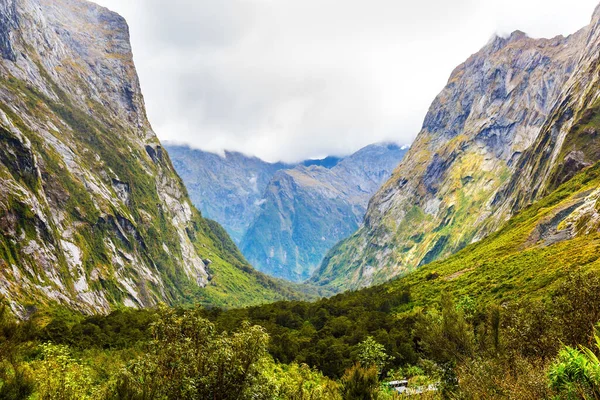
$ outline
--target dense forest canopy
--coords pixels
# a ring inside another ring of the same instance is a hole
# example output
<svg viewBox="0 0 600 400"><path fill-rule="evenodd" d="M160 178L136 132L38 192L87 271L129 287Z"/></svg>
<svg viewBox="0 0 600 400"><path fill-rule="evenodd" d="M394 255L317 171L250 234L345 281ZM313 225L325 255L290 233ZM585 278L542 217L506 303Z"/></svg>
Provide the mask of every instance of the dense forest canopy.
<svg viewBox="0 0 600 400"><path fill-rule="evenodd" d="M344 294L314 302L283 302L237 310L176 309L122 310L103 316L84 317L66 311L35 315L26 323L13 321L6 305L2 307L0 398L28 398L33 392L42 398L103 398L156 399L197 398L237 399L254 398L393 398L393 392L380 382L409 378L408 387L436 387L429 395L459 398L548 398L597 393L600 383L594 374L598 364L594 361L596 324L600 319L600 276L573 274L545 299L484 304L469 296L454 298L448 293L442 294L439 304L397 313L411 301L409 288L394 300L381 296L382 287ZM587 370L578 375L571 370L580 362Z"/></svg>

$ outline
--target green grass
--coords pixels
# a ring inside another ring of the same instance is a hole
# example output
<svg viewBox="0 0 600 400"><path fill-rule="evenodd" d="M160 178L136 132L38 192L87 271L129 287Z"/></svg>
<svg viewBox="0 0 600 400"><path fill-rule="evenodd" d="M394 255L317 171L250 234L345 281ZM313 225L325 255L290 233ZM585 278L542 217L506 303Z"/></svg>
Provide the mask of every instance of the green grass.
<svg viewBox="0 0 600 400"><path fill-rule="evenodd" d="M600 234L596 233L580 236L548 246L531 241L531 234L538 225L573 203L575 199L590 190L600 186L600 164L596 164L581 173L548 196L513 217L501 230L447 258L427 265L381 287L390 293L410 287L412 301L410 307L425 306L436 302L442 292L448 291L458 298L466 294L473 296L481 303L495 303L526 298L542 298L565 277L572 272L580 271L597 270L600 266Z"/></svg>

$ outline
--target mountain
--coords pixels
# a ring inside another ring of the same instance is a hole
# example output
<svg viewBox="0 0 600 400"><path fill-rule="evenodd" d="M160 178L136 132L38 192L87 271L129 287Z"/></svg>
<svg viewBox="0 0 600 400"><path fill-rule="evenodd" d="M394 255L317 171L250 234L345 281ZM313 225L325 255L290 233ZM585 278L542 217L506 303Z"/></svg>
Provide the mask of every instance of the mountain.
<svg viewBox="0 0 600 400"><path fill-rule="evenodd" d="M572 274L584 275L588 272L598 273L600 267L598 252L600 241L598 230L600 226L595 209L600 198L600 163L596 163L515 215L498 231L443 260L436 261L389 284L387 289L411 286L411 295L415 306L429 304L445 291L453 293L456 297L465 293L475 297L484 304L498 304L511 300L521 300L525 298L545 298ZM595 123L596 128L600 128L600 123Z"/></svg>
<svg viewBox="0 0 600 400"><path fill-rule="evenodd" d="M519 84L501 96L505 101L492 101L484 83L469 82L483 92L456 91L471 108L465 111L441 95L432 108L415 148L369 205L365 228L330 252L324 267L344 259L360 260L358 240L369 241L361 248L369 266L394 257L412 257L420 249L398 247L408 234L415 244L430 241L431 247L406 274L391 281L312 302L286 301L228 310L194 309L117 310L109 315L84 318L70 311L31 313L28 324L16 324L6 312L6 302L0 299L0 334L7 363L1 364L2 390L10 399L22 394L42 398L65 392L62 383L69 379L72 393L119 393L134 397L153 391L175 398L230 392L233 385L242 393L281 398L298 398L308 393L329 398L353 398L352 389L365 399L392 393L392 380L408 378L405 394L429 392L429 397L542 399L593 398L600 388L597 372L600 363L593 349L600 312L600 166L598 144L600 91L600 7L590 26L571 37L529 45L519 42L531 40L519 33L490 43L505 41L488 56L491 60L502 46L515 46L510 63L518 63L523 52L544 64L526 64L509 73ZM146 232L141 223L138 236L124 229L92 231L87 216L110 200L134 214L145 197L162 202L157 194L137 192L133 181L125 191L115 189L89 206L84 200L87 193L75 191L70 165L49 140L62 126L77 157L89 137L101 143L113 132L121 132L118 149L136 144L113 116L110 131L102 131L105 118L94 125L61 94L59 105L12 77L0 85L0 96L11 96L11 102L0 101L0 154L2 255L0 290L18 311L29 314L31 302L17 303L31 294L14 292L17 282L34 295L45 287L30 284L33 273L46 274L48 264L28 262L24 255L40 256L35 245L51 248L60 222L77 221L70 228L80 246L99 236L99 244L127 239L135 254L141 254ZM239 254L219 224L201 218L192 208L195 240L230 260ZM335 169L344 167L343 159L330 169L304 165L276 172L319 188L322 195L335 191ZM336 289L386 278L375 267L367 271L349 263L344 280L339 271L325 278ZM168 175L167 155L146 149L149 159L118 157L133 168L141 162L151 173L159 169ZM431 253L434 248L445 254L462 228L473 241L447 257ZM83 185L95 182L95 153L74 160L86 166ZM483 115L491 113L485 123L512 124L512 128L480 131ZM247 377L252 376L251 384L221 384L223 375ZM25 53L7 39L0 42L16 60ZM352 162L345 174L376 174L377 170L358 167ZM90 123L82 129L66 129L59 118ZM166 218L149 236L163 240ZM190 362L208 367L209 375L188 367ZM197 346L208 347L219 358L214 362ZM491 63L485 60L477 67L485 77ZM499 74L499 91L512 80ZM74 115L53 109L63 103ZM420 231L433 222L437 224L432 231ZM111 172L120 165L109 158ZM436 132L432 120L440 120L440 130ZM428 159L426 149L438 149ZM55 127L44 135L43 126ZM58 270L61 279L70 271ZM470 83L457 78L458 86ZM361 386L367 376L372 384ZM327 185L316 179L330 178ZM359 360L373 368L356 365Z"/></svg>
<svg viewBox="0 0 600 400"><path fill-rule="evenodd" d="M267 186L258 212L243 238L240 245L243 254L257 269L270 275L297 282L306 280L319 264L328 250L338 241L354 232L359 226L371 196L391 174L406 152L403 148L390 144L377 144L368 146L341 160L329 168L318 165L300 165L295 168L278 171Z"/></svg>
<svg viewBox="0 0 600 400"><path fill-rule="evenodd" d="M169 154L177 172L184 182L193 203L205 217L215 220L223 226L238 246L260 209L265 191L271 180L279 170L292 169L298 166L320 166L326 168L333 168L344 158L329 156L322 159L313 159L291 164L287 163L269 163L256 157L248 156L238 152L226 151L221 155L173 143L166 143L164 147Z"/></svg>
<svg viewBox="0 0 600 400"><path fill-rule="evenodd" d="M0 295L8 300L17 315L26 316L32 308L59 304L90 313L106 312L115 307L149 307L161 302L172 304L193 301L215 305L238 306L275 300L294 295L290 289L252 269L219 225L203 218L191 204L184 186L148 121L130 47L128 27L124 19L106 9L82 0L2 0L0 8Z"/></svg>
<svg viewBox="0 0 600 400"><path fill-rule="evenodd" d="M329 249L339 240L354 232L360 224L370 197L390 175L407 151L393 144L377 144L368 146L349 156L306 160L295 164L271 163L239 153L227 151L220 155L196 149L183 145L167 144L165 147L173 161L173 165L183 180L194 204L205 216L222 224L252 264L261 271L280 278L298 282L307 279Z"/></svg>
<svg viewBox="0 0 600 400"><path fill-rule="evenodd" d="M447 85L434 101L425 119L422 130L405 158L392 177L372 199L362 228L332 249L311 280L338 290L365 286L384 281L451 254L497 230L507 219L599 158L595 124L597 116L600 11L596 10L590 25L570 36L550 39L533 39L518 30L506 38L496 37L453 72Z"/></svg>
<svg viewBox="0 0 600 400"><path fill-rule="evenodd" d="M516 366L513 361L522 355L538 361L544 348L547 356L554 359L562 345L586 344L593 333L598 319L599 303L597 292L600 282L600 235L597 228L570 237L562 233L570 230L587 210L596 206L600 189L600 162L581 172L561 186L514 216L496 232L449 257L426 265L390 282L340 294L313 302L281 302L237 310L229 310L214 319L227 330L245 321L262 325L274 338L271 351L283 360L304 361L330 376L339 377L356 361L352 356L355 343L370 336L383 345L395 359L395 367L417 363L428 358L436 360L457 356L457 364L465 362L464 355L489 362L495 358L510 361L506 371L479 364L480 370L468 369L462 377L474 376L478 386L488 385L488 395L465 396L465 398L506 398L507 389L498 394L499 382L512 381L506 388L514 387L512 398L569 398L564 396L523 395L522 386L515 386L514 376L520 376L531 382L534 369L508 371ZM541 380L548 376L547 363L535 361L535 368L539 368L539 378L533 384L544 389L550 386ZM438 345L424 338L431 333ZM452 378L451 387L456 388L457 380ZM465 342L471 350L464 351ZM593 125L600 128L600 121Z"/></svg>
<svg viewBox="0 0 600 400"><path fill-rule="evenodd" d="M225 152L223 156L191 148L187 146L166 144L165 146L173 162L174 167L183 180L193 203L202 213L205 217L218 221L238 244L251 223L259 208L263 194L269 182L277 171L295 166L283 163L269 163L255 157L251 157L235 152Z"/></svg>

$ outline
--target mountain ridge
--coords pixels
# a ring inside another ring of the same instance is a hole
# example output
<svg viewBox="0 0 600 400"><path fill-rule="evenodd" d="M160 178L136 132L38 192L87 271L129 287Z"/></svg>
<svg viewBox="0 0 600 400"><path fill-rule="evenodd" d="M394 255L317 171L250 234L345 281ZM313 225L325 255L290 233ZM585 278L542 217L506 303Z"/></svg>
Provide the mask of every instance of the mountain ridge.
<svg viewBox="0 0 600 400"><path fill-rule="evenodd" d="M243 253L257 269L276 277L298 282L305 280L320 261L330 246L356 229L363 215L370 196L389 175L406 151L406 147L386 142L367 146L348 156L303 161L296 164L268 163L256 158L233 152L226 152L222 155L192 149L185 146L165 146L174 160L175 167L183 178L194 202L205 215L222 223L239 245Z"/></svg>
<svg viewBox="0 0 600 400"><path fill-rule="evenodd" d="M95 4L81 0L8 0L0 8L0 73L0 292L19 316L26 316L31 308L60 304L88 313L106 312L117 307L149 307L158 303L179 304L194 299L202 303L226 306L252 304L294 296L295 292L252 270L218 226L204 219L190 203L187 192L147 119L143 98L133 60L127 23L121 16Z"/></svg>
<svg viewBox="0 0 600 400"><path fill-rule="evenodd" d="M230 151L226 151L222 154L208 152L182 145L175 145L167 143L165 147L174 161L175 168L184 181L193 202L204 215L222 224L238 245L244 233L254 216L256 208L269 181L275 172L279 170L294 167L294 165L280 162L270 163L253 156L248 156L242 153Z"/></svg>
<svg viewBox="0 0 600 400"><path fill-rule="evenodd" d="M411 149L392 177L373 198L365 218L364 227L333 249L310 281L340 290L380 283L430 262L447 256L495 231L516 211L530 202L519 202L516 208L507 209L499 195L511 181L523 182L525 188L532 182L519 174L519 162L525 160L522 156L534 143L556 113L554 105L559 101L573 74L594 56L597 20L593 19L590 25L567 37L558 36L551 39L532 39L517 30L507 38L497 36L453 71L446 86L433 102L425 118L423 127ZM574 173L594 161L589 159L576 168Z"/></svg>

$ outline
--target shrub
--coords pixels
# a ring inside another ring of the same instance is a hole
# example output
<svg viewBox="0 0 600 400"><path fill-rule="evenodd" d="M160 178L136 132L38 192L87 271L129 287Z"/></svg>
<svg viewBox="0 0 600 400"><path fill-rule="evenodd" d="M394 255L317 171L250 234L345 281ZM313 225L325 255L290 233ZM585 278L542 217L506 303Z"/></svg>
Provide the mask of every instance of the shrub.
<svg viewBox="0 0 600 400"><path fill-rule="evenodd" d="M596 399L600 397L600 362L598 358L591 349L582 346L578 349L567 346L560 351L556 361L551 366L548 374L550 381L551 387L557 391L561 399ZM596 347L600 351L600 337L596 336Z"/></svg>
<svg viewBox="0 0 600 400"><path fill-rule="evenodd" d="M356 364L346 372L342 378L342 396L344 400L377 400L379 389L378 372L377 367L373 365L368 368L363 368L360 364Z"/></svg>
<svg viewBox="0 0 600 400"><path fill-rule="evenodd" d="M80 361L73 358L68 347L61 345L41 344L42 360L33 363L37 385L37 393L40 400L82 400L96 398L92 384L92 370L81 363Z"/></svg>
<svg viewBox="0 0 600 400"><path fill-rule="evenodd" d="M197 311L188 311L180 313L167 309L162 309L160 317L153 327L154 339L148 347L147 354L131 363L121 376L115 390L117 397L132 399L212 399L216 400L269 398L274 389L263 372L263 365L268 361L267 352L268 336L262 328L244 323L239 330L231 334L217 332L213 324L201 317Z"/></svg>
<svg viewBox="0 0 600 400"><path fill-rule="evenodd" d="M338 384L328 378L323 376L319 371L312 369L305 364L301 365L295 364L288 365L276 364L269 368L268 374L273 377L273 382L276 389L276 399L297 400L342 400Z"/></svg>
<svg viewBox="0 0 600 400"><path fill-rule="evenodd" d="M358 360L362 367L367 368L375 366L380 373L389 361L393 360L393 357L391 357L387 354L384 346L373 339L370 335L366 340L358 344Z"/></svg>
<svg viewBox="0 0 600 400"><path fill-rule="evenodd" d="M547 399L551 396L544 366L540 361L516 356L509 358L477 358L465 361L456 370L459 386L455 398L460 399L491 399L502 398L518 400Z"/></svg>

